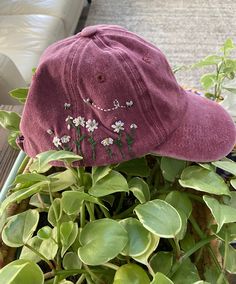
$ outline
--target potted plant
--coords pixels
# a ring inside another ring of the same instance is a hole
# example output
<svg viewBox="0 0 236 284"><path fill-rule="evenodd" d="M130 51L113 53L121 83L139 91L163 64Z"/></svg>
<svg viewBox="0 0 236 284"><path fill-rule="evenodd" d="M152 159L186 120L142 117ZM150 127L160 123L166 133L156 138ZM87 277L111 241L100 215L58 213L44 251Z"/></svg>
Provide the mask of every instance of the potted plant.
<svg viewBox="0 0 236 284"><path fill-rule="evenodd" d="M0 279L5 284L37 283L70 284L93 283L158 284L173 283L177 284L208 283L231 283L230 276L236 273L236 252L232 244L236 237L236 162L227 158L210 163L195 163L164 157L150 155L118 164L100 167L72 167L72 163L83 158L75 154L64 150L53 150L37 155L36 159L25 158L14 181L11 185L7 196L0 206L0 223L1 239L0 258L1 262ZM217 65L218 76L213 79L214 83L207 83L213 76L204 76L201 80L206 88L214 87L216 100L220 99L225 80L232 78L236 68L231 66L234 61L225 57L233 45L229 39L224 46L224 56L205 59L196 66L204 66L210 63ZM1 125L13 131L11 138L18 134L19 117L14 113L0 112ZM24 101L28 90L15 90L12 95ZM65 168L52 167L51 161L64 161ZM212 98L212 93L208 92L207 96ZM223 175L218 169L224 170Z"/></svg>

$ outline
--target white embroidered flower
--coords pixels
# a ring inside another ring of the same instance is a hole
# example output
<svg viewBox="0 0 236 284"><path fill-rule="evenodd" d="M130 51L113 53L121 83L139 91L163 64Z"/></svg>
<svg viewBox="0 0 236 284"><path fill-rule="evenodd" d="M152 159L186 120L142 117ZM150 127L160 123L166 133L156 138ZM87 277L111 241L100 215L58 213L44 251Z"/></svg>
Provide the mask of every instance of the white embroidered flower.
<svg viewBox="0 0 236 284"><path fill-rule="evenodd" d="M61 146L62 145L59 137L55 136L53 139L53 144L57 147Z"/></svg>
<svg viewBox="0 0 236 284"><path fill-rule="evenodd" d="M111 138L105 138L105 139L101 141L101 144L104 146L108 146L113 144L113 139Z"/></svg>
<svg viewBox="0 0 236 284"><path fill-rule="evenodd" d="M124 130L124 123L121 121L116 121L115 124L111 125L112 129L113 128L115 129L113 131L118 133L123 130Z"/></svg>
<svg viewBox="0 0 236 284"><path fill-rule="evenodd" d="M85 125L85 121L84 117L78 116L78 117L73 119L73 122L76 127L80 126L84 127Z"/></svg>
<svg viewBox="0 0 236 284"><path fill-rule="evenodd" d="M66 135L65 134L62 138L61 136L61 141L64 145L64 143L68 143L70 141L71 137Z"/></svg>
<svg viewBox="0 0 236 284"><path fill-rule="evenodd" d="M68 117L64 120L67 122L74 119L72 118L74 117L68 116L66 116Z"/></svg>
<svg viewBox="0 0 236 284"><path fill-rule="evenodd" d="M51 135L53 134L53 131L50 129L48 129L47 132L50 136Z"/></svg>
<svg viewBox="0 0 236 284"><path fill-rule="evenodd" d="M64 103L64 108L66 109L70 108L71 104L69 103Z"/></svg>
<svg viewBox="0 0 236 284"><path fill-rule="evenodd" d="M133 124L130 125L130 128L133 129L137 129L137 125L133 123Z"/></svg>
<svg viewBox="0 0 236 284"><path fill-rule="evenodd" d="M86 127L89 132L92 132L96 129L98 129L98 122L97 124L96 120L92 119L94 120L88 119L86 122Z"/></svg>

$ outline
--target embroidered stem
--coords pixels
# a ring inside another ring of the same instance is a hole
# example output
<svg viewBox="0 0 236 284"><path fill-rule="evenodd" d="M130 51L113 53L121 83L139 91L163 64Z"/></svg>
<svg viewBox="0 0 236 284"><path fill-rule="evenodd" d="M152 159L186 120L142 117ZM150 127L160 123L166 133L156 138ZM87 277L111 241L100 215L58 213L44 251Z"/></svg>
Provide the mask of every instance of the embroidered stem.
<svg viewBox="0 0 236 284"><path fill-rule="evenodd" d="M122 143L122 139L121 141L122 137L122 132L120 132L118 138L114 140L114 142L118 147L119 150L121 154L123 159L125 158L125 156L122 150L123 144Z"/></svg>
<svg viewBox="0 0 236 284"><path fill-rule="evenodd" d="M88 140L90 142L92 150L92 159L95 160L96 159L95 148L96 144L97 144L95 140L94 141L93 133L92 133Z"/></svg>
<svg viewBox="0 0 236 284"><path fill-rule="evenodd" d="M112 158L113 153L112 152L111 148L108 146L106 146L105 149L109 157Z"/></svg>

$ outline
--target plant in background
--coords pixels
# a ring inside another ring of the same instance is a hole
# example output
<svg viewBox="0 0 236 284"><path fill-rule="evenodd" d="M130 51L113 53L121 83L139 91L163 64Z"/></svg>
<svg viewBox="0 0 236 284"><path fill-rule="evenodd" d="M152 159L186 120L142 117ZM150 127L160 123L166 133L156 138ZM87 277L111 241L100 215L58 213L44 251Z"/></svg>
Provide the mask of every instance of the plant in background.
<svg viewBox="0 0 236 284"><path fill-rule="evenodd" d="M210 163L194 163L150 155L118 164L101 167L72 167L73 162L83 158L66 150L52 150L39 154L34 160L26 157L10 189L7 198L0 204L0 230L1 234L0 253L0 275L1 283L8 284L86 284L172 284L199 284L207 283L228 284L232 275L236 274L236 251L232 243L236 240L236 163L226 158ZM201 79L203 86L207 87L207 96L217 100L221 98L222 90L226 90L228 82L233 82L234 70L234 60L229 58L229 52L234 46L231 40L226 40L222 56L215 55L206 58L194 66L216 65L216 73L206 74ZM19 133L19 117L9 112L1 111L0 122L3 127ZM20 89L13 91L22 103L26 98L27 91ZM65 168L58 168L51 165L52 160L65 162ZM25 209L18 210L18 204L24 204ZM221 175L220 170L228 174Z"/></svg>

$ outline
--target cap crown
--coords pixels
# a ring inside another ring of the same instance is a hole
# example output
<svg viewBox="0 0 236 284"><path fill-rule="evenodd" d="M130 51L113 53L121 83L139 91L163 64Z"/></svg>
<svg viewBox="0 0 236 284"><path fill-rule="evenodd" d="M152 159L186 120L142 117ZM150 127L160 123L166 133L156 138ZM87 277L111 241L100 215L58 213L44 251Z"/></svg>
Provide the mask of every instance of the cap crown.
<svg viewBox="0 0 236 284"><path fill-rule="evenodd" d="M140 37L118 26L100 25L86 28L80 33L51 45L43 54L31 84L21 123L21 131L24 137L24 150L31 156L50 149L69 149L83 156L82 164L89 166L116 163L146 154L159 145L177 128L183 118L187 102L185 93L177 83L169 65L165 57L160 50Z"/></svg>

